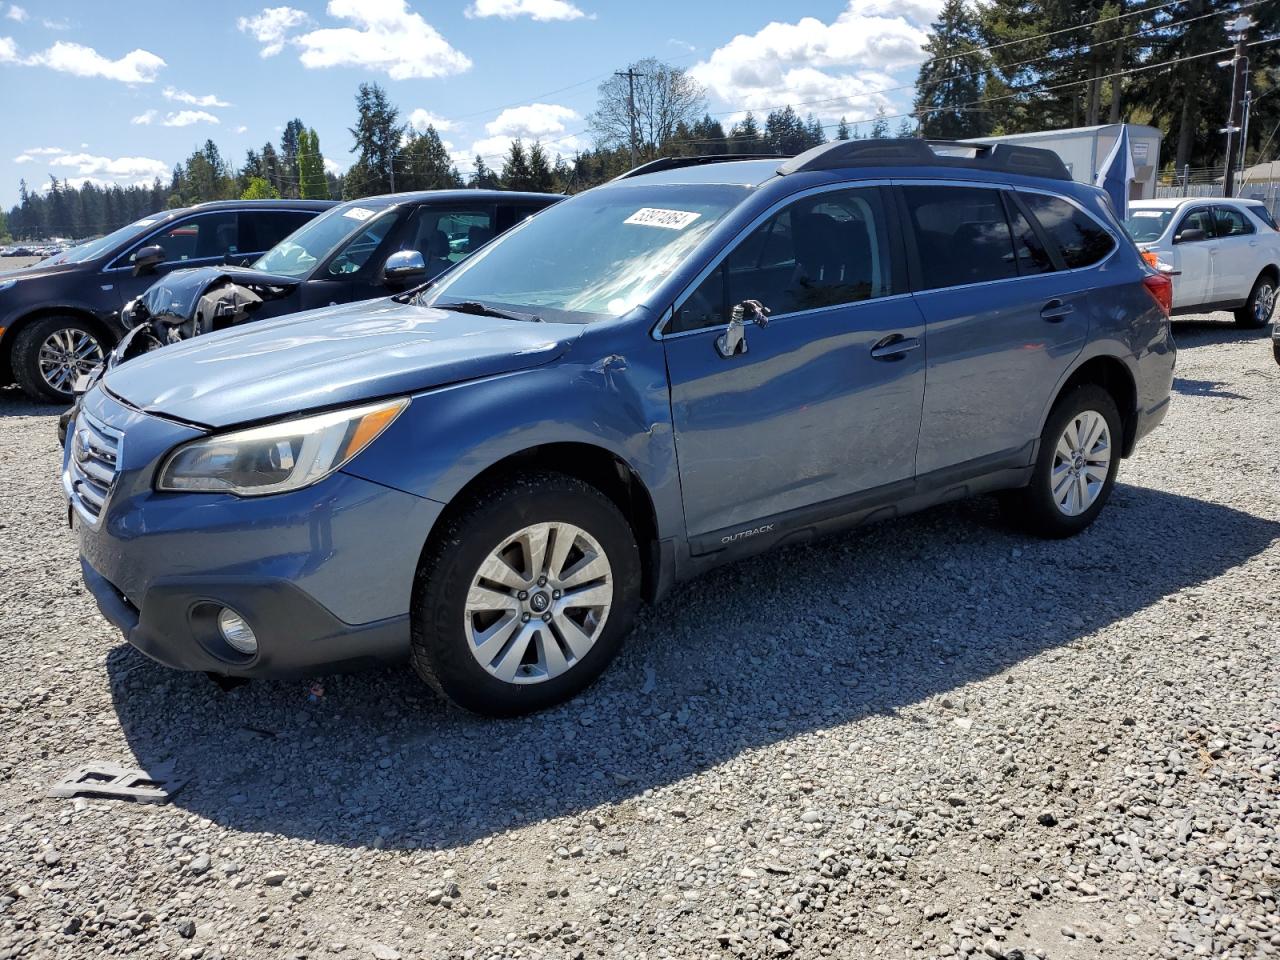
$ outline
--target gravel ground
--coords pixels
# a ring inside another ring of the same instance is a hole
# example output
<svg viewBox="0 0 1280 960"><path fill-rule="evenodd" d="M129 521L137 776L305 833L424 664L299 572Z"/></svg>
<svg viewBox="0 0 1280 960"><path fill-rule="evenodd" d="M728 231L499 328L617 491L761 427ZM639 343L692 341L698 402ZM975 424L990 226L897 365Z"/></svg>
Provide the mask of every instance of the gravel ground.
<svg viewBox="0 0 1280 960"><path fill-rule="evenodd" d="M1275 440L1280 376L1264 339L1209 322L1179 326L1179 373L1171 417L1122 468L1120 485L1098 525L1072 542L1040 543L1008 531L987 499L951 506L725 569L686 586L648 613L603 682L570 704L532 718L490 722L444 708L405 669L325 679L320 697L302 683L253 683L224 693L202 676L167 672L123 645L82 588L56 482L54 412L0 391L0 718L6 731L0 763L0 958L49 956L433 958L886 957L1280 957L1280 688L1276 682L1280 560ZM43 798L48 785L74 766L94 758L144 766L172 763L188 783L168 806Z"/></svg>
<svg viewBox="0 0 1280 960"><path fill-rule="evenodd" d="M0 274L16 271L38 263L41 258L33 257L5 257L0 259Z"/></svg>

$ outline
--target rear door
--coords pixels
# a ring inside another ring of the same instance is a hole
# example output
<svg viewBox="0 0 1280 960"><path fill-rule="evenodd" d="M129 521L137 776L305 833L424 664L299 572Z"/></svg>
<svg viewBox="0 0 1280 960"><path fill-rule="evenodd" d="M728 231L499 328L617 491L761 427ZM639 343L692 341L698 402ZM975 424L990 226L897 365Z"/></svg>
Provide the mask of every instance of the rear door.
<svg viewBox="0 0 1280 960"><path fill-rule="evenodd" d="M1215 205L1213 212L1217 251L1213 259L1211 301L1218 303L1242 302L1249 297L1254 283L1263 266L1257 230L1249 217L1242 210L1226 205Z"/></svg>
<svg viewBox="0 0 1280 960"><path fill-rule="evenodd" d="M915 298L927 323L927 373L916 473L925 480L931 472L956 469L972 474L1027 463L1048 396L1084 345L1088 329L1087 278L1072 279L1058 268L1062 262L1022 204L996 184L930 182L901 184L904 218L912 229L916 252Z"/></svg>

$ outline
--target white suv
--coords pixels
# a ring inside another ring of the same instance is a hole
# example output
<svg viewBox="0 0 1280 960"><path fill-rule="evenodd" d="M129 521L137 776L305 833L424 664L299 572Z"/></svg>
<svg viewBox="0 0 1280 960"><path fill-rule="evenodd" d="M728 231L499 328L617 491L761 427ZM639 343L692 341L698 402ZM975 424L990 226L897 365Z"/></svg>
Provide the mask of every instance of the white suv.
<svg viewBox="0 0 1280 960"><path fill-rule="evenodd" d="M1131 202L1125 225L1138 246L1174 268L1173 313L1202 313L1214 310L1232 310L1240 327L1262 328L1270 321L1280 280L1280 231L1269 210L1261 202L1238 199L1206 198L1174 198Z"/></svg>

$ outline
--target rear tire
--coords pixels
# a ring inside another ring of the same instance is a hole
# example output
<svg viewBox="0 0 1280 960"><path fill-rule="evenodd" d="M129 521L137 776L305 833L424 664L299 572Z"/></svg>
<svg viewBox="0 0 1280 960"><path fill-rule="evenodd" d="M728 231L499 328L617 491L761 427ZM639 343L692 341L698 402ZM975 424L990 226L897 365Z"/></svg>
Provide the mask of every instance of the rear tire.
<svg viewBox="0 0 1280 960"><path fill-rule="evenodd" d="M1075 535L1093 523L1109 498L1119 466L1123 426L1115 401L1105 389L1093 384L1084 384L1060 399L1053 409L1043 430L1031 482L1024 488L1010 492L1001 498L1002 507L1011 521L1031 533L1048 538L1063 538Z"/></svg>
<svg viewBox="0 0 1280 960"><path fill-rule="evenodd" d="M11 364L16 382L29 396L41 402L70 403L74 398L73 386L80 375L88 373L94 366L105 361L109 347L97 329L86 320L69 316L48 316L28 324L17 332L11 356Z"/></svg>
<svg viewBox="0 0 1280 960"><path fill-rule="evenodd" d="M633 532L617 506L599 490L575 478L549 471L513 477L487 488L442 520L442 530L428 543L416 577L412 605L412 663L419 676L445 698L468 710L491 716L511 716L539 710L567 700L595 681L616 655L633 622L640 600L640 556Z"/></svg>
<svg viewBox="0 0 1280 960"><path fill-rule="evenodd" d="M1266 327L1271 320L1274 311L1277 287L1276 279L1269 273L1264 273L1256 280L1248 300L1244 306L1234 311L1235 321L1238 326L1247 329L1260 329Z"/></svg>

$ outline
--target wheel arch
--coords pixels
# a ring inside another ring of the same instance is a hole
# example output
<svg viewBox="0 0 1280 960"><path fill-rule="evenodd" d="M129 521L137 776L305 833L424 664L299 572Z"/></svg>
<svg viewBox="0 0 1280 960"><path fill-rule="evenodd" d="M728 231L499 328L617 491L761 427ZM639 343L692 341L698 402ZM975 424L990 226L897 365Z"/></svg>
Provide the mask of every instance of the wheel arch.
<svg viewBox="0 0 1280 960"><path fill-rule="evenodd" d="M550 471L572 476L600 490L617 506L631 527L640 551L642 570L642 592L646 599L653 600L670 577L659 547L657 512L653 496L632 464L621 456L605 447L581 441L555 441L538 444L507 455L489 465L466 481L451 499L444 513L458 509L482 489L524 472ZM438 519L424 547L424 557L432 541L446 527Z"/></svg>
<svg viewBox="0 0 1280 960"><path fill-rule="evenodd" d="M1049 408L1050 413L1060 400L1076 388L1085 384L1095 384L1106 390L1115 401L1122 420L1123 430L1122 456L1127 457L1131 454L1136 443L1138 420L1137 387L1135 377L1124 361L1113 355L1104 354L1091 357L1075 368L1058 389Z"/></svg>
<svg viewBox="0 0 1280 960"><path fill-rule="evenodd" d="M64 304L44 304L8 321L0 338L0 377L7 378L7 382L13 382L14 373L11 362L14 343L23 328L49 317L68 317L88 323L103 339L104 353L110 350L118 339L107 323L98 315L86 307Z"/></svg>

